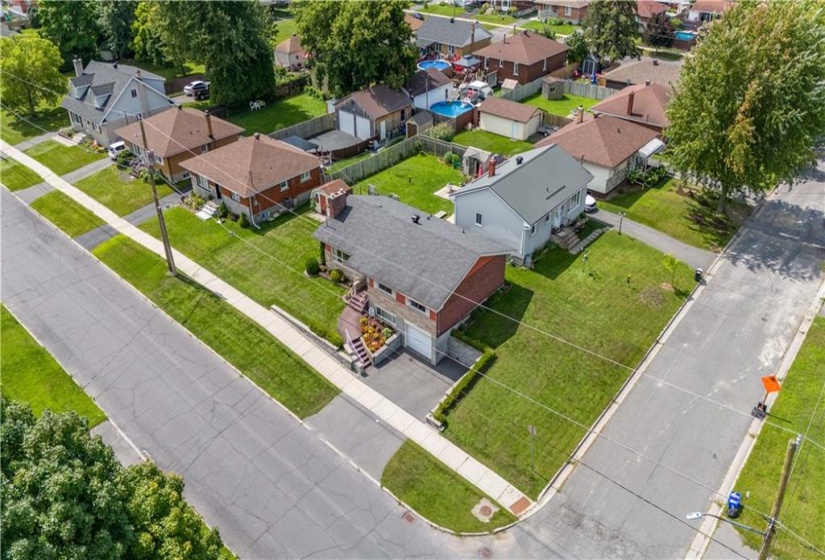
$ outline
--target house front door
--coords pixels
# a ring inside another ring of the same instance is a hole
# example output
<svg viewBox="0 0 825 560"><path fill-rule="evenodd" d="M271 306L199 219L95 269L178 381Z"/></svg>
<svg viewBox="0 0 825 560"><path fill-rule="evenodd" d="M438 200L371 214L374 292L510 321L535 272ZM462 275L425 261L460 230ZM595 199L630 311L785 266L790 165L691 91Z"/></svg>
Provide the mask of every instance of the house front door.
<svg viewBox="0 0 825 560"><path fill-rule="evenodd" d="M215 187L215 196L216 200L221 200L222 198L221 190L219 185L216 184Z"/></svg>

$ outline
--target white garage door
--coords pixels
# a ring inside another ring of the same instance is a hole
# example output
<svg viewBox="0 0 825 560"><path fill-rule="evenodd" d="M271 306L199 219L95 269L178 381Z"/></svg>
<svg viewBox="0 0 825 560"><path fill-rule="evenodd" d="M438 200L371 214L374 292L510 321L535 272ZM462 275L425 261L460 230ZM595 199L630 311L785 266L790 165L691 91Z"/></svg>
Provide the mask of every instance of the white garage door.
<svg viewBox="0 0 825 560"><path fill-rule="evenodd" d="M355 116L356 126L356 131L354 134L359 138L363 139L367 139L371 137L370 128L370 123L369 119L361 116Z"/></svg>
<svg viewBox="0 0 825 560"><path fill-rule="evenodd" d="M408 322L406 324L407 333L406 338L406 346L412 350L420 354L428 359L431 359L432 340L429 334Z"/></svg>
<svg viewBox="0 0 825 560"><path fill-rule="evenodd" d="M352 113L344 111L339 111L339 130L350 134L355 136L355 115Z"/></svg>

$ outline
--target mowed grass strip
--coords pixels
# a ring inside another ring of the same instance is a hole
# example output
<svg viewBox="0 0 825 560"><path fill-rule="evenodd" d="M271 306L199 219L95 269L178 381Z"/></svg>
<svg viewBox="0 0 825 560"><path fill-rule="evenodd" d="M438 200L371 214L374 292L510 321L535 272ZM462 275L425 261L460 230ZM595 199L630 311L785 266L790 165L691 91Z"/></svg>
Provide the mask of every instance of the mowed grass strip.
<svg viewBox="0 0 825 560"><path fill-rule="evenodd" d="M467 329L467 335L494 349L498 357L486 374L521 395L482 377L448 416L445 435L534 499L570 455L590 425L606 407L694 285L689 267L681 265L675 275L676 292L668 287L671 277L662 264L663 254L629 237L607 232L587 248L588 262L559 249L550 250L536 262L534 270L507 267L506 277L512 288L490 304L501 315L486 311ZM534 462L530 452L529 425L536 426ZM621 365L597 357L553 337L587 349Z"/></svg>
<svg viewBox="0 0 825 560"><path fill-rule="evenodd" d="M75 146L67 146L53 140L48 140L25 150L25 153L50 169L56 174L61 176L106 157L105 153L95 153L90 150Z"/></svg>
<svg viewBox="0 0 825 560"><path fill-rule="evenodd" d="M514 522L516 518L502 506L487 524L476 518L471 511L485 495L414 442L406 440L387 465L382 475L381 484L427 519L443 527L462 533L487 532ZM488 497L491 503L497 503Z"/></svg>
<svg viewBox="0 0 825 560"><path fill-rule="evenodd" d="M680 180L671 178L656 187L641 189L617 196L608 201L598 203L600 208L616 213L625 212L628 218L663 232L674 238L696 247L717 251L721 251L737 230L748 211L749 207L732 202L728 205L730 217L718 215L714 212L716 203L705 199L697 188L686 188Z"/></svg>
<svg viewBox="0 0 825 560"><path fill-rule="evenodd" d="M68 235L74 238L105 224L103 220L65 194L59 191L52 191L38 198L31 203L30 207L47 219Z"/></svg>
<svg viewBox="0 0 825 560"><path fill-rule="evenodd" d="M9 157L3 156L0 160L0 181L4 185L11 191L21 190L36 185L44 180L35 172L21 163Z"/></svg>
<svg viewBox="0 0 825 560"><path fill-rule="evenodd" d="M120 170L115 166L111 166L75 183L75 186L120 216L129 214L153 202L152 190L150 185L139 179L134 178L127 172ZM174 192L169 186L160 181L156 181L158 196L162 198Z"/></svg>
<svg viewBox="0 0 825 560"><path fill-rule="evenodd" d="M483 130L477 129L468 131L464 131L456 135L453 139L454 143L464 146L470 146L494 153L506 155L513 155L527 151L533 148L533 144L528 142L515 140Z"/></svg>
<svg viewBox="0 0 825 560"><path fill-rule="evenodd" d="M29 404L38 417L46 409L59 413L72 411L87 419L91 428L106 420L106 415L61 366L57 362L48 351L31 336L8 310L5 306L0 306L0 368L2 372L2 383L0 389L5 397Z"/></svg>
<svg viewBox="0 0 825 560"><path fill-rule="evenodd" d="M320 259L320 243L311 236L319 224L307 216L308 210L306 206L295 215L287 213L274 221L264 224L261 230L240 227L238 223L228 220L223 225L211 220L202 221L184 208L173 208L165 213L168 233L173 246L263 306L276 305L305 324L316 333L337 346L343 343L337 331L337 320L344 307L343 297L345 289L321 277L308 278L304 274L306 260L310 258ZM142 229L159 238L159 227L155 219L141 225Z"/></svg>
<svg viewBox="0 0 825 560"><path fill-rule="evenodd" d="M98 246L93 252L96 256L178 322L270 395L301 418L315 414L339 393L330 383L263 329L224 301L192 280L181 275L173 277L167 273L166 265L162 259L128 238L119 235Z"/></svg>
<svg viewBox="0 0 825 560"><path fill-rule="evenodd" d="M430 214L444 211L450 215L453 211L453 202L433 194L450 183L459 185L463 177L461 171L448 166L444 161L432 155L421 153L410 157L380 172L365 178L353 186L353 193L358 194L367 194L369 185L375 186L379 194L386 195L395 194L399 196L400 201Z"/></svg>
<svg viewBox="0 0 825 560"><path fill-rule="evenodd" d="M521 103L531 105L539 108L552 114L569 118L572 111L582 105L585 111L600 101L597 99L593 99L570 94L564 94L561 99L553 100L544 98L541 92L539 92L522 100Z"/></svg>
<svg viewBox="0 0 825 560"><path fill-rule="evenodd" d="M11 145L15 145L34 137L44 134L48 131L56 131L70 124L67 111L59 106L54 106L43 103L38 106L34 117L21 113L19 117L10 111L0 110L0 138Z"/></svg>
<svg viewBox="0 0 825 560"><path fill-rule="evenodd" d="M825 550L825 500L822 493L825 488L825 451L812 442L825 442L825 402L822 395L825 388L825 317L820 316L814 320L774 403L770 409L768 418L735 485L737 492L749 493L739 522L764 530L766 523L758 512L770 512L773 505L789 440L794 438L796 433L808 436L797 450L780 517L783 524L803 537L820 550ZM820 559L822 555L810 549L786 530L779 528L771 549L771 556L783 560ZM740 530L740 535L754 551L760 548L762 539L754 534ZM771 424L782 426L784 430Z"/></svg>
<svg viewBox="0 0 825 560"><path fill-rule="evenodd" d="M257 132L267 134L279 129L288 127L307 120L324 115L326 111L326 105L323 101L304 93L278 100L268 104L262 109L254 111L249 110L235 115L230 115L227 120L245 129L247 135Z"/></svg>

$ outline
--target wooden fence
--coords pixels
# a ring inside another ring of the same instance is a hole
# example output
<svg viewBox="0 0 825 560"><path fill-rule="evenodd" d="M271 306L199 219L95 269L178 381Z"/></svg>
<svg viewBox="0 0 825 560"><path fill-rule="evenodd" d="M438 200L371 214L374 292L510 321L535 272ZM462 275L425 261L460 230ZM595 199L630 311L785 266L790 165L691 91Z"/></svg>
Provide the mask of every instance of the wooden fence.
<svg viewBox="0 0 825 560"><path fill-rule="evenodd" d="M567 80L564 83L564 90L565 94L570 94L593 99L602 100L618 92L618 90L597 85Z"/></svg>
<svg viewBox="0 0 825 560"><path fill-rule="evenodd" d="M514 89L501 95L501 98L513 101L518 102L532 95L541 90L542 84L544 80L544 76L526 84L519 85Z"/></svg>
<svg viewBox="0 0 825 560"><path fill-rule="evenodd" d="M573 119L549 113L541 109L542 117L542 126L548 126L557 128L561 128L573 121Z"/></svg>
<svg viewBox="0 0 825 560"><path fill-rule="evenodd" d="M299 123L295 125L277 130L269 134L270 138L281 140L293 136L297 136L301 138L309 138L335 128L335 114L331 113Z"/></svg>
<svg viewBox="0 0 825 560"><path fill-rule="evenodd" d="M328 180L341 179L351 185L367 177L384 170L421 151L434 155L440 158L450 151L463 157L466 147L424 136L416 136L402 141L390 147L381 150L377 153L368 158L329 174Z"/></svg>

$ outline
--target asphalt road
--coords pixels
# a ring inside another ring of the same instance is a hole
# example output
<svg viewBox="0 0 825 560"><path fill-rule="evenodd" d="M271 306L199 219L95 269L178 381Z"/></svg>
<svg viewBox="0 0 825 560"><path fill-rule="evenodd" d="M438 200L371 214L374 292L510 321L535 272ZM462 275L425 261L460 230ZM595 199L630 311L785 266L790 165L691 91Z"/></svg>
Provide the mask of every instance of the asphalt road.
<svg viewBox="0 0 825 560"><path fill-rule="evenodd" d="M21 320L139 448L147 452L162 469L182 473L186 482L186 499L213 525L217 525L228 546L243 558L305 557L310 556L359 558L474 555L475 544L445 537L419 520L410 525L401 518L405 510L280 407L75 244L47 224L1 187L2 211L2 301Z"/></svg>

